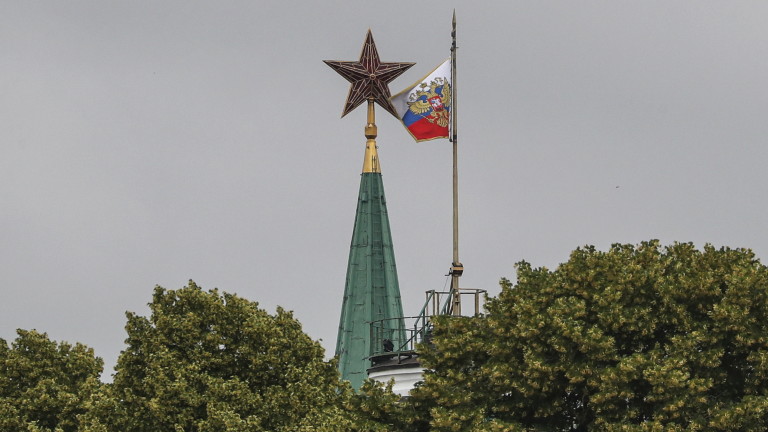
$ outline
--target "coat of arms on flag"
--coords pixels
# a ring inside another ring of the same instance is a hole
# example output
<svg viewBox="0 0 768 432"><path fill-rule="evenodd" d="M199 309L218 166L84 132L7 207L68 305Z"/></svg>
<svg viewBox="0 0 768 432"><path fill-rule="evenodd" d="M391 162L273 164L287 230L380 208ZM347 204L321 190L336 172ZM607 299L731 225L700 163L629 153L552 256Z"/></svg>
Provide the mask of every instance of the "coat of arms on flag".
<svg viewBox="0 0 768 432"><path fill-rule="evenodd" d="M452 101L451 96L450 60L447 60L423 79L407 89L390 98L404 125L416 141L422 141L440 138L449 138L450 113Z"/></svg>

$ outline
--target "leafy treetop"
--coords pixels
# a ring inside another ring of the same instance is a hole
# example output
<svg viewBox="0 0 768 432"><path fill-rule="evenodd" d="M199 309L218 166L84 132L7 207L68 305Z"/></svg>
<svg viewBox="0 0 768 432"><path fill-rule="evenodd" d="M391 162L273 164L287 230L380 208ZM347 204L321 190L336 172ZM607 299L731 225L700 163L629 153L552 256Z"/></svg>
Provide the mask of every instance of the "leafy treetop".
<svg viewBox="0 0 768 432"><path fill-rule="evenodd" d="M433 346L423 348L423 365L430 369L412 401L416 412L427 413L415 421L415 430L449 431L554 430L654 431L659 430L720 430L763 431L768 429L768 271L749 250L705 246L702 251L687 243L662 248L656 240L637 245L615 245L605 253L590 247L575 249L569 260L554 271L519 263L517 284L503 280L501 294L487 303L487 316L475 318L442 318L437 321Z"/></svg>

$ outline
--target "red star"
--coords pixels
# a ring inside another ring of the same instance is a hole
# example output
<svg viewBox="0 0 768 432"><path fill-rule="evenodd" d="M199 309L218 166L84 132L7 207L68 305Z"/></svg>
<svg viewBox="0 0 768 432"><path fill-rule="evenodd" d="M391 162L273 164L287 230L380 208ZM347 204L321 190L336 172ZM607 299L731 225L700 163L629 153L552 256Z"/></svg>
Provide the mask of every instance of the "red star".
<svg viewBox="0 0 768 432"><path fill-rule="evenodd" d="M369 29L359 61L337 61L325 60L323 61L340 74L351 83L347 100L342 114L342 118L365 101L370 98L396 117L399 117L389 99L391 95L387 84L416 63L381 63L372 35Z"/></svg>

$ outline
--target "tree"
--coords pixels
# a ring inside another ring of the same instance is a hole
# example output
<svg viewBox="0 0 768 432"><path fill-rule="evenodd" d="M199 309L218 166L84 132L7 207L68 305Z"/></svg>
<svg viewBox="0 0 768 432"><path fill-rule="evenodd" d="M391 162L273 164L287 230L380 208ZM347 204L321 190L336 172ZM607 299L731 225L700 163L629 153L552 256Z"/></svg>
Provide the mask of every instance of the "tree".
<svg viewBox="0 0 768 432"><path fill-rule="evenodd" d="M191 280L188 286L178 290L155 289L149 319L128 312L126 348L119 357L113 382L95 403L88 421L88 431L174 431L197 432L230 431L341 431L349 429L350 425L343 411L343 398L351 391L339 381L334 361L324 361L322 347L306 335L291 313L279 308L274 316L259 308L257 303L218 290L204 291Z"/></svg>
<svg viewBox="0 0 768 432"><path fill-rule="evenodd" d="M590 247L575 249L568 261L552 271L523 262L517 265L517 284L502 279L502 292L488 303L486 317L437 319L433 346L421 348L423 364L430 369L411 402L416 410L427 414L415 425L422 430L446 431L583 430L628 431L685 430L768 431L768 271L749 250L705 246L702 251L687 243L662 248L656 240L636 245L615 245L605 253Z"/></svg>
<svg viewBox="0 0 768 432"><path fill-rule="evenodd" d="M415 417L410 405L401 400L401 396L392 392L393 381L385 385L370 379L364 381L358 393L348 395L346 406L346 415L353 423L353 431L358 432L410 432L412 428L411 423Z"/></svg>
<svg viewBox="0 0 768 432"><path fill-rule="evenodd" d="M50 431L73 432L79 429L78 416L85 413L88 399L100 386L99 378L104 364L101 359L94 356L93 350L81 344L71 345L65 342L59 343L50 340L46 334L20 329L14 342L9 346L5 340L0 339L0 431Z"/></svg>

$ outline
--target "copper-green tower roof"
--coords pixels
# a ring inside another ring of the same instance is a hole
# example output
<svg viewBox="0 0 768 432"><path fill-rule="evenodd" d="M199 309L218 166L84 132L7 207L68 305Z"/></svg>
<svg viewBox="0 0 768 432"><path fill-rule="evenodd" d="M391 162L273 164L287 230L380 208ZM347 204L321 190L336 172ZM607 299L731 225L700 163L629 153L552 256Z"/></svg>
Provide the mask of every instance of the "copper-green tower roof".
<svg viewBox="0 0 768 432"><path fill-rule="evenodd" d="M369 29L359 61L324 61L351 83L342 117L367 100L368 111L365 135L367 139L351 245L336 348L342 378L349 381L354 389L358 389L367 377L367 369L371 366L368 358L371 354L371 322L389 319L379 325L392 340L403 341L403 336L395 333L403 331L399 321L403 315L388 215L376 144L377 129L375 123L374 102L396 116L395 110L390 101L390 92L387 84L413 65L413 63L385 63L380 61L372 35Z"/></svg>
<svg viewBox="0 0 768 432"><path fill-rule="evenodd" d="M371 352L371 337L370 322L403 317L394 252L381 173L378 169L378 159L375 148L375 142L370 139L366 153L366 161L363 167L376 167L362 173L348 264L346 280L336 348L336 353L339 358L339 369L343 379L349 380L355 389L359 388L367 374L370 363L367 359ZM385 327L394 329L403 327L394 320L384 323ZM402 336L398 337L393 335L392 340L402 340Z"/></svg>

